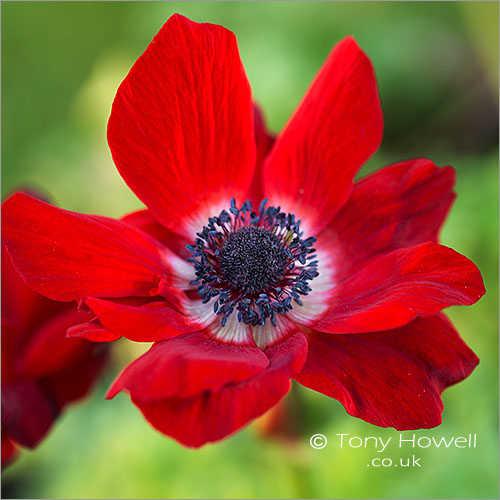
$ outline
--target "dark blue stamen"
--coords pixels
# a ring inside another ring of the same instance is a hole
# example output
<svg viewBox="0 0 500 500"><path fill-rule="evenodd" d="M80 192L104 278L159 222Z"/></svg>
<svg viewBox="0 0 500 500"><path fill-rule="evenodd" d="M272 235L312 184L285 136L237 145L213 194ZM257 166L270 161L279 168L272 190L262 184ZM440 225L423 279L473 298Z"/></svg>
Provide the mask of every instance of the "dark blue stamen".
<svg viewBox="0 0 500 500"><path fill-rule="evenodd" d="M311 290L309 282L318 276L318 263L313 246L317 238L311 237L303 240L299 220L295 221L295 215L281 212L279 207L267 207L267 198L260 203L258 213L253 211L251 202L246 200L239 210L233 197L230 203L229 213L224 210L216 217L210 217L207 224L198 234L194 245L185 246L193 254L187 261L194 264L196 278L190 284L199 285L197 289L203 303L209 302L212 298L217 297L213 309L215 314L221 316L221 325L225 326L230 315L236 310L238 321L255 326L264 325L268 319L273 326L277 326L276 314L285 314L292 309L292 297L296 304L303 305L299 295L307 295Z"/></svg>

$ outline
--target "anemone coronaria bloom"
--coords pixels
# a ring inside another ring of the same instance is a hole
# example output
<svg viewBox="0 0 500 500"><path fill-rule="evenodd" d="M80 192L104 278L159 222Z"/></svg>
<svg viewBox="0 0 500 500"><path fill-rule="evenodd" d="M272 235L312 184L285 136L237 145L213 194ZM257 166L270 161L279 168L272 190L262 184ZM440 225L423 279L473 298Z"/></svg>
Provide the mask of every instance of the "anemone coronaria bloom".
<svg viewBox="0 0 500 500"><path fill-rule="evenodd" d="M9 464L17 454L18 446L33 448L43 439L62 410L70 403L86 395L101 371L107 356L107 347L77 338L65 338L68 329L91 319L92 315L78 310L76 304L52 301L40 295L27 286L12 266L6 251L2 247L2 325L1 350L2 466Z"/></svg>
<svg viewBox="0 0 500 500"><path fill-rule="evenodd" d="M351 36L335 46L292 117L274 142L254 105L233 33L220 26L196 23L176 14L167 21L119 87L108 124L108 141L115 164L126 183L147 207L118 220L69 212L17 194L4 205L4 239L17 269L35 290L55 300L83 300L111 336L122 336L134 341L154 342L153 347L119 374L107 397L125 389L153 427L191 447L226 437L276 404L289 391L291 379L341 401L348 413L372 423L402 429L430 428L441 423L441 390L467 377L479 361L440 310L449 306L474 304L484 293L481 275L472 261L437 242L439 229L453 201L454 170L450 167L439 168L426 158L396 163L353 183L356 172L378 147L382 137L383 121L373 66ZM104 330L80 330L77 334L97 340Z"/></svg>

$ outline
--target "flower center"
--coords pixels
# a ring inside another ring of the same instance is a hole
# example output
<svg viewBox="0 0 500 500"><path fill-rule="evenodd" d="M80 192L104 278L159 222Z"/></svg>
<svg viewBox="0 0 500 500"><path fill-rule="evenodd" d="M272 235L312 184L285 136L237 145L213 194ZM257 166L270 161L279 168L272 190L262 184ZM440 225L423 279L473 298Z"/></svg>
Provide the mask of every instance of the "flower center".
<svg viewBox="0 0 500 500"><path fill-rule="evenodd" d="M214 313L221 316L221 323L224 327L230 315L237 310L239 321L253 326L264 325L268 319L273 326L277 326L276 314L285 314L293 308L292 301L301 306L300 296L308 294L311 290L309 282L318 276L317 261L313 260L315 236L303 240L300 228L300 220L296 221L294 215L281 212L279 207L266 207L267 199L261 203L257 212L253 211L251 203L247 200L238 210L232 198L229 213L224 210L216 217L212 217L199 233L194 245L186 245L192 256L187 260L194 264L196 279L190 283L198 285L198 292L204 304L215 298Z"/></svg>
<svg viewBox="0 0 500 500"><path fill-rule="evenodd" d="M231 287L252 294L265 291L282 277L288 263L288 259L283 245L276 235L261 227L250 226L239 229L235 232L231 233L222 247L220 255L220 266L222 273Z"/></svg>

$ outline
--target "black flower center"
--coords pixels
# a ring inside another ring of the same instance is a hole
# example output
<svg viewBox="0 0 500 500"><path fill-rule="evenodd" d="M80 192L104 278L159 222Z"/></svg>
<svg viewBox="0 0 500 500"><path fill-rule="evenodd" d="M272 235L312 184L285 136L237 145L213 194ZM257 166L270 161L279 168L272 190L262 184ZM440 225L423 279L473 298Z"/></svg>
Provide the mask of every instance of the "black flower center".
<svg viewBox="0 0 500 500"><path fill-rule="evenodd" d="M224 210L218 216L209 218L208 223L197 235L194 245L186 245L192 256L187 260L194 264L196 279L190 283L198 285L197 290L204 304L215 298L214 313L221 316L221 325L225 325L230 315L237 311L238 321L251 325L265 325L268 319L273 326L277 326L276 314L285 314L293 308L292 301L301 306L302 302L300 296L308 295L311 290L309 284L318 274L313 245L316 237L303 239L299 220L292 214L281 212L279 207L266 207L267 199L261 203L257 212L253 211L251 203L247 200L239 210L232 198L229 213Z"/></svg>
<svg viewBox="0 0 500 500"><path fill-rule="evenodd" d="M289 259L286 254L283 245L276 235L261 227L250 226L242 228L235 232L231 233L222 247L220 255L220 268L227 281L232 288L252 294L266 291L283 276Z"/></svg>

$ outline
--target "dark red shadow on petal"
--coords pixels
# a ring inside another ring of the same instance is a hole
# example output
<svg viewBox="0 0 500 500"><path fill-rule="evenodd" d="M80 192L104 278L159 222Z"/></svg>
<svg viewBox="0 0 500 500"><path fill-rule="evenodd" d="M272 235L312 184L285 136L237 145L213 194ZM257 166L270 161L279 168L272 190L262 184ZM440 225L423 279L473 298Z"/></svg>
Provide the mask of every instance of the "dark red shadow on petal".
<svg viewBox="0 0 500 500"><path fill-rule="evenodd" d="M69 338L81 338L93 342L112 342L117 340L122 337L104 328L97 318L96 318L89 322L76 325L68 329L66 335Z"/></svg>
<svg viewBox="0 0 500 500"><path fill-rule="evenodd" d="M6 466L10 464L16 458L18 454L18 448L14 443L9 437L6 430L2 426L1 433L1 462L2 470Z"/></svg>
<svg viewBox="0 0 500 500"><path fill-rule="evenodd" d="M185 259L193 255L186 248L186 244L192 244L195 236L195 233L191 239L186 238L168 229L160 223L148 209L144 209L130 213L122 217L121 220L149 234L154 237L164 245L182 258Z"/></svg>
<svg viewBox="0 0 500 500"><path fill-rule="evenodd" d="M430 160L416 159L398 163L384 168L355 183L352 193L348 201L334 218L329 226L320 234L318 244L327 247L329 252L334 255L339 276L347 276L355 272L357 266L373 256L430 241L437 242L439 231L455 197L453 190L455 182L455 173L452 167L437 168Z"/></svg>
<svg viewBox="0 0 500 500"><path fill-rule="evenodd" d="M108 392L107 398L112 398L120 391L125 389L135 398L145 401L152 401L174 397L187 398L197 395L207 390L216 392L229 383L236 383L251 377L267 368L269 361L262 351L255 346L236 346L219 343L198 332L177 337L157 343L147 352L127 367L118 377Z"/></svg>
<svg viewBox="0 0 500 500"><path fill-rule="evenodd" d="M305 360L307 349L307 345L304 335L297 331L284 341L264 351L270 366L259 365L259 372L248 378L230 382L233 376L226 379L226 385L219 384L213 385L211 390L206 390L190 397L180 397L181 393L171 398L155 401L142 399L137 390L131 393L131 398L152 426L161 432L170 436L186 446L195 447L224 438L241 428L254 418L262 414L279 401L290 389L290 378L299 372ZM245 349L221 344L219 348L224 351L233 350L241 353L243 364L248 358ZM218 377L219 369L216 364L209 368L207 360L207 375ZM230 370L226 368L223 373L230 374ZM143 378L137 378L137 387ZM190 367L190 371L198 369ZM200 382L196 386L201 389ZM246 370L246 376L251 374ZM202 371L198 374L203 377Z"/></svg>
<svg viewBox="0 0 500 500"><path fill-rule="evenodd" d="M410 324L396 330L375 333L336 335L313 332L308 333L308 357L303 369L295 379L303 385L340 401L348 413L375 425L403 430L435 427L440 424L443 406L440 395L445 388L462 380L470 374L479 361L475 355L467 346L445 316L441 314L414 321Z"/></svg>
<svg viewBox="0 0 500 500"><path fill-rule="evenodd" d="M268 131L261 108L256 104L254 104L254 122L255 132L256 154L256 162L254 174L251 185L250 185L248 197L255 207L258 207L264 197L263 190L263 165L266 158L273 146L275 141L275 136Z"/></svg>
<svg viewBox="0 0 500 500"><path fill-rule="evenodd" d="M84 396L98 377L107 359L107 346L98 345L79 339L66 339L67 328L91 320L93 315L73 303L52 301L38 294L28 287L12 266L10 257L2 247L2 419L2 466L10 463L17 455L18 445L34 447L42 440L66 404ZM2 227L2 237L6 228Z"/></svg>
<svg viewBox="0 0 500 500"><path fill-rule="evenodd" d="M46 396L36 380L24 380L20 379L2 386L2 426L6 428L9 435L17 442L23 445L31 448L37 445L39 441L43 438L51 426L59 411Z"/></svg>
<svg viewBox="0 0 500 500"><path fill-rule="evenodd" d="M75 305L66 309L43 323L40 327L33 331L28 342L24 346L22 355L18 356L17 365L18 371L29 377L38 378L84 361L88 356L88 349L93 346L87 340L66 338L67 329L79 324L89 319L90 314L78 311Z"/></svg>

